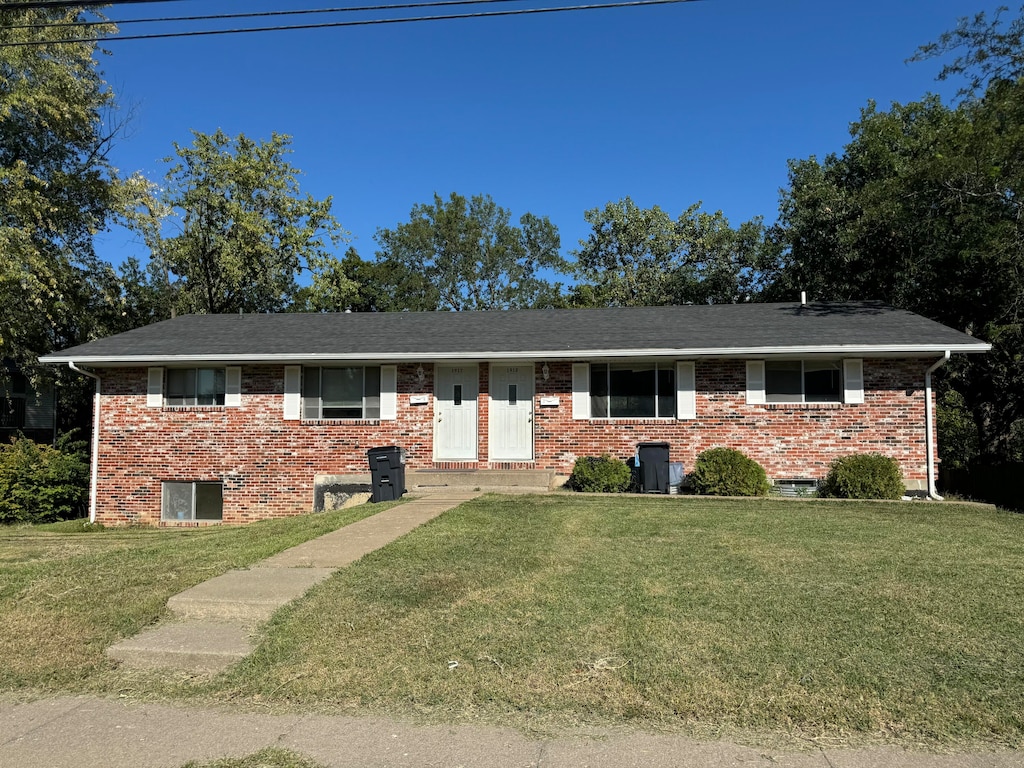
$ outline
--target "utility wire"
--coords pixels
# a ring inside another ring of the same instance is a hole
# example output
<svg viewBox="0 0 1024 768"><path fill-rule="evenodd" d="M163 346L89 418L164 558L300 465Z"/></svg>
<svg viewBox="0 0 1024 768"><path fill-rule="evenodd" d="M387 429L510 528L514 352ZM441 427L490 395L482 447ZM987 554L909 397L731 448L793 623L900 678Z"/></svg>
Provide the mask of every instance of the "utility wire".
<svg viewBox="0 0 1024 768"><path fill-rule="evenodd" d="M518 9L472 13L330 22L311 24L229 29L223 30L207 30L129 35L117 35L101 38L72 38L56 41L43 40L0 43L0 47L20 47L40 45L111 42L129 40L159 39L234 34L316 29L449 20L567 12L699 2L701 0L629 0L620 2L541 8ZM143 2L147 0L125 0L129 2Z"/></svg>
<svg viewBox="0 0 1024 768"><path fill-rule="evenodd" d="M89 27L114 25L121 26L129 24L150 23L182 22L285 16L309 14L359 12L384 10L483 4L494 3L520 2L524 0L430 0L426 2L414 2L378 5L339 7L316 9L297 9L274 11L164 17L124 19L111 19L107 21L78 21L9 25L6 29L85 28Z"/></svg>
<svg viewBox="0 0 1024 768"><path fill-rule="evenodd" d="M177 2L181 0L102 0L98 2L88 2L69 0L28 0L24 2L3 3L0 7L0 11L40 10L82 8L97 8L103 6L113 6L133 4L146 4L168 2Z"/></svg>

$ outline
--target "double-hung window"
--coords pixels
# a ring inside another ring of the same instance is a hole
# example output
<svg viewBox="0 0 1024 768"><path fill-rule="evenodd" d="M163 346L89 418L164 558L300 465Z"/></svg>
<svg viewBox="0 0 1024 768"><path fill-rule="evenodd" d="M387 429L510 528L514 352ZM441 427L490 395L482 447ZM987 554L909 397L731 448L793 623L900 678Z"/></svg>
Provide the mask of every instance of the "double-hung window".
<svg viewBox="0 0 1024 768"><path fill-rule="evenodd" d="M747 402L773 404L864 403L863 361L859 359L803 359L797 360L747 361Z"/></svg>
<svg viewBox="0 0 1024 768"><path fill-rule="evenodd" d="M596 363L590 365L590 418L676 418L676 385L674 364L639 363Z"/></svg>
<svg viewBox="0 0 1024 768"><path fill-rule="evenodd" d="M348 367L306 367L303 372L302 396L303 400L303 419L375 419L381 417L381 368L377 366L352 366Z"/></svg>
<svg viewBox="0 0 1024 768"><path fill-rule="evenodd" d="M225 405L225 368L168 368L166 374L165 404L171 406Z"/></svg>

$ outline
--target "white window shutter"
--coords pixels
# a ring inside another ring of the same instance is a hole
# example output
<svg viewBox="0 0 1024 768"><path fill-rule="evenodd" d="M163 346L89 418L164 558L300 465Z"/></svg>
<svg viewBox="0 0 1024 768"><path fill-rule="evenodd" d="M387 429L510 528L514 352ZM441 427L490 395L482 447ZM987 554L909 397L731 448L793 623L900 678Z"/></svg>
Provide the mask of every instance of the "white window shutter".
<svg viewBox="0 0 1024 768"><path fill-rule="evenodd" d="M677 419L696 419L695 367L695 363L691 361L681 361L676 363L676 401Z"/></svg>
<svg viewBox="0 0 1024 768"><path fill-rule="evenodd" d="M860 359L843 359L844 386L844 403L864 403L863 365L863 361Z"/></svg>
<svg viewBox="0 0 1024 768"><path fill-rule="evenodd" d="M385 420L395 420L397 416L397 365L383 365L380 370L380 419Z"/></svg>
<svg viewBox="0 0 1024 768"><path fill-rule="evenodd" d="M301 418L301 366L285 366L284 371L284 420L297 420Z"/></svg>
<svg viewBox="0 0 1024 768"><path fill-rule="evenodd" d="M572 367L572 419L590 419L590 363L574 363Z"/></svg>
<svg viewBox="0 0 1024 768"><path fill-rule="evenodd" d="M149 367L148 372L147 397L147 407L161 407L163 404L163 389L164 367Z"/></svg>
<svg viewBox="0 0 1024 768"><path fill-rule="evenodd" d="M241 405L241 366L227 366L225 372L225 406L232 407L237 407Z"/></svg>
<svg viewBox="0 0 1024 768"><path fill-rule="evenodd" d="M746 402L749 404L762 404L766 403L765 383L765 365L764 361L747 361L746 366Z"/></svg>

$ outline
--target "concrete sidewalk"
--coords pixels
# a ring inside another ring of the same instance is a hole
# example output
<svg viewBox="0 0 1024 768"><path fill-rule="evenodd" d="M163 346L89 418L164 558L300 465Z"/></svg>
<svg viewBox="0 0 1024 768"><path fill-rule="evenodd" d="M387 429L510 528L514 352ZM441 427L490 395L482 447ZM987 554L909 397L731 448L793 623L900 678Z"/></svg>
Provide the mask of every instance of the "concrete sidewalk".
<svg viewBox="0 0 1024 768"><path fill-rule="evenodd" d="M204 762L226 757L241 757L268 747L287 748L330 768L676 768L943 768L1021 768L1024 754L1006 751L938 755L886 747L853 749L825 747L799 752L742 746L726 742L702 742L676 735L612 731L608 733L533 739L511 729L477 726L422 726L376 717L253 714L214 709L133 703L90 697L73 697L18 703L0 701L0 765L11 768L179 768L190 760Z"/></svg>
<svg viewBox="0 0 1024 768"><path fill-rule="evenodd" d="M173 668L193 672L219 672L253 651L252 635L275 612L339 569L382 547L446 511L482 494L476 491L442 490L391 508L277 554L249 568L230 571L171 597L167 604L174 619L149 628L108 648L107 655L125 665L139 667Z"/></svg>

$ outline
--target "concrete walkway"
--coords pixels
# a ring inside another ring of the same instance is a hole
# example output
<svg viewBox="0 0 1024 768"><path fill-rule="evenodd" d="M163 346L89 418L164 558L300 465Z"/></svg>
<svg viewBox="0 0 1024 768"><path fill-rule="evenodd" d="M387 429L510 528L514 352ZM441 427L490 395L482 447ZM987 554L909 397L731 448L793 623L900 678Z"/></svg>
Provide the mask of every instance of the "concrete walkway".
<svg viewBox="0 0 1024 768"><path fill-rule="evenodd" d="M477 726L420 726L378 717L250 714L215 709L132 703L89 697L74 697L18 703L0 701L0 765L12 768L180 768L184 763L248 755L270 746L290 750L331 768L763 768L1021 768L1024 755L1010 750L939 755L887 747L853 749L809 745L805 752L742 746L726 742L702 742L676 735L614 731L534 740L512 729Z"/></svg>
<svg viewBox="0 0 1024 768"><path fill-rule="evenodd" d="M147 629L133 637L124 639L107 649L108 656L129 666L169 668L198 672L217 672L242 659L253 651L252 635L275 612L339 569L380 548L444 512L480 495L477 491L462 490L454 491L442 490L394 507L282 552L247 569L230 571L169 598L168 603L173 619Z"/></svg>

